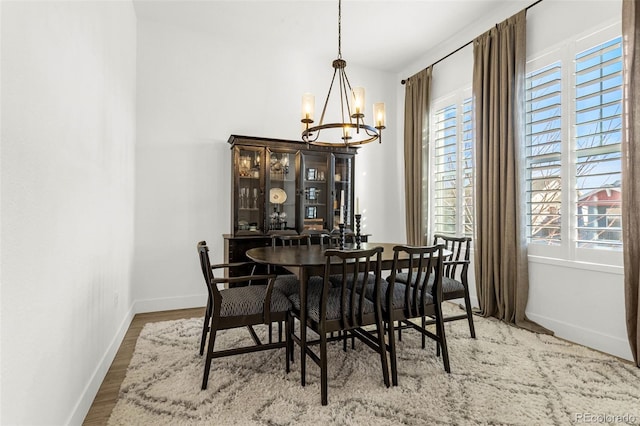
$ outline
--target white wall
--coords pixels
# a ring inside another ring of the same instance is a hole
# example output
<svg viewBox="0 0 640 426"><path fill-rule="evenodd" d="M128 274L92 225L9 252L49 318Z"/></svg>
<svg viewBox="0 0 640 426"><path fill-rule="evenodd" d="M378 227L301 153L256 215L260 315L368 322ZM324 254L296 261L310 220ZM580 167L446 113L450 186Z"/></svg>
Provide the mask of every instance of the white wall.
<svg viewBox="0 0 640 426"><path fill-rule="evenodd" d="M527 311L529 318L554 331L556 336L631 360L624 317L624 300L623 277L621 268L580 262L559 261L547 258L538 252L536 256L529 255L530 290ZM580 34L591 28L604 27L620 20L621 4L620 0L586 1L546 0L527 11L527 46L528 56L545 50L569 37ZM434 67L432 92L434 101L458 88L471 87L474 48L470 45ZM503 11L494 14L494 20L480 19L487 24L481 29L476 25L446 44L451 51L471 40L516 11ZM417 62L398 76L403 78L413 74L448 53L442 45L436 50L425 54L422 62ZM399 90L398 103L404 102L404 90ZM472 278L473 287L472 292L473 303L477 305L475 298L475 282Z"/></svg>
<svg viewBox="0 0 640 426"><path fill-rule="evenodd" d="M213 261L223 261L223 234L231 232L230 208L231 192L230 150L227 141L231 134L300 140L300 113L301 97L304 92L316 93L317 110L326 94L332 74L331 63L334 57L316 58L307 51L275 46L271 49L260 48L229 33L222 40L211 34L144 20L138 20L138 84L136 166L135 273L137 312L204 305L206 293L199 270L195 246L199 240L208 240L213 252ZM404 226L397 218L403 215L396 198L402 183L395 161L402 149L395 137L396 117L390 116L383 144L370 144L363 147L356 158L356 192L366 219L366 230L381 240L404 240ZM352 85L366 86L368 103L384 99L390 112L395 110L395 75L365 70L349 63L347 70Z"/></svg>
<svg viewBox="0 0 640 426"><path fill-rule="evenodd" d="M0 424L81 424L130 321L132 301L131 269L133 253L136 19L131 2L17 2L3 1L1 21L2 152L1 159L2 205L1 242L2 294L2 392Z"/></svg>

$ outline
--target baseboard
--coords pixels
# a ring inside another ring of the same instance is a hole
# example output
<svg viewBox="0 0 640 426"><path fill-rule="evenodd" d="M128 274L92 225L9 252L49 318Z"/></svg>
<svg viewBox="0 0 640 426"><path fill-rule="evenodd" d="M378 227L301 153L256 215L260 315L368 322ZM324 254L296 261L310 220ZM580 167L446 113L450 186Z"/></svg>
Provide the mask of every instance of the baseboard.
<svg viewBox="0 0 640 426"><path fill-rule="evenodd" d="M81 425L83 422L113 361L129 327L134 316L134 305L132 304L122 321L117 331L91 377L80 396L68 419L64 424L73 425Z"/></svg>
<svg viewBox="0 0 640 426"><path fill-rule="evenodd" d="M138 300L134 301L129 310L123 319L106 352L98 364L88 383L84 389L70 416L65 424L76 425L82 424L113 361L130 325L135 314L188 308L201 307L206 305L207 294L195 295L179 297Z"/></svg>
<svg viewBox="0 0 640 426"><path fill-rule="evenodd" d="M594 349L629 361L633 360L628 340L612 336L589 329L584 328L568 323L551 318L527 312L528 318L553 331L556 337Z"/></svg>
<svg viewBox="0 0 640 426"><path fill-rule="evenodd" d="M556 337L602 352L612 355L625 360L633 361L633 359L628 340L598 332L593 330L584 328L548 317L528 312L526 314L528 318L553 331ZM472 307L478 307L478 301L476 297L470 297ZM452 302L464 303L464 299L458 299Z"/></svg>
<svg viewBox="0 0 640 426"><path fill-rule="evenodd" d="M203 292L203 294L184 296L139 300L134 301L134 313L141 313L165 311L179 309L196 308L206 306L207 294Z"/></svg>

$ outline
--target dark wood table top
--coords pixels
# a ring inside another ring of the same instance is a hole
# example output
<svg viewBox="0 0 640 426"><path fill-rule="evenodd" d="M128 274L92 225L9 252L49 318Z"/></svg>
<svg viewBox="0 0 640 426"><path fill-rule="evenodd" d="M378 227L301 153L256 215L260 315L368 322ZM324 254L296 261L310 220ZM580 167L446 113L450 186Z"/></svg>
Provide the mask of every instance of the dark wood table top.
<svg viewBox="0 0 640 426"><path fill-rule="evenodd" d="M285 246L252 248L246 252L247 257L257 263L281 266L298 267L317 267L325 264L326 260L324 252L329 247L318 245L312 245L310 246L293 247ZM386 243L368 242L366 243L361 243L361 249L370 249L380 246L384 248L382 256L383 269L390 269L393 261L394 254L393 247L403 244L395 243ZM350 249L354 248L355 244L346 244L345 248ZM450 251L444 250L443 255L446 257L452 254ZM335 258L335 263L340 263L340 259ZM401 259L407 256L400 256Z"/></svg>

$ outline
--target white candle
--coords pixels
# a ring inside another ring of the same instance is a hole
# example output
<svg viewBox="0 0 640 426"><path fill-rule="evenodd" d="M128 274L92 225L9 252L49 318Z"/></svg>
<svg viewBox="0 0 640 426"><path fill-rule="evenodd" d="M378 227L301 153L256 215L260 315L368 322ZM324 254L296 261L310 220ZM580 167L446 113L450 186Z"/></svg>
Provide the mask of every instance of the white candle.
<svg viewBox="0 0 640 426"><path fill-rule="evenodd" d="M344 190L341 190L341 200L340 205L342 209L344 206Z"/></svg>
<svg viewBox="0 0 640 426"><path fill-rule="evenodd" d="M344 205L342 205L340 209L340 213L339 224L344 224Z"/></svg>
<svg viewBox="0 0 640 426"><path fill-rule="evenodd" d="M357 197L356 200L356 214L360 214L359 201L359 197Z"/></svg>

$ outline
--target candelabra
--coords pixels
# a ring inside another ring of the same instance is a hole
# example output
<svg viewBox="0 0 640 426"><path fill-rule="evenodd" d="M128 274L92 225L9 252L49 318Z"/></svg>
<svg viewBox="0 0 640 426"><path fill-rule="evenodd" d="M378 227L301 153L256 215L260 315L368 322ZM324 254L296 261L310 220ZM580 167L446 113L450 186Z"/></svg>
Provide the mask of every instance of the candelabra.
<svg viewBox="0 0 640 426"><path fill-rule="evenodd" d="M340 250L344 250L345 244L345 225L344 223L340 223L339 226L339 246Z"/></svg>
<svg viewBox="0 0 640 426"><path fill-rule="evenodd" d="M361 238L360 227L362 214L355 214L355 224L356 232L355 236L356 248L359 249L361 248Z"/></svg>

